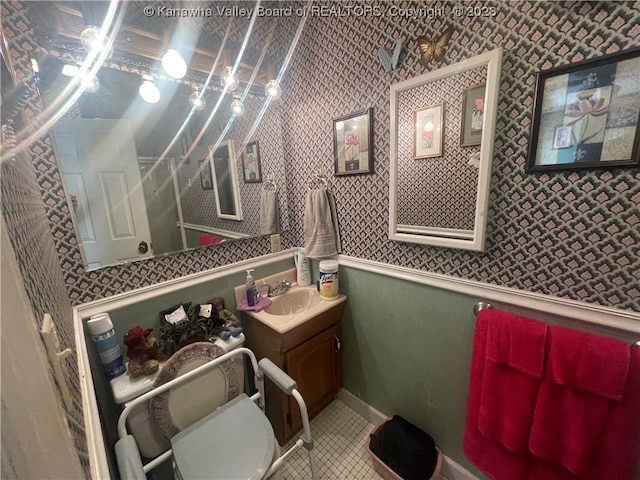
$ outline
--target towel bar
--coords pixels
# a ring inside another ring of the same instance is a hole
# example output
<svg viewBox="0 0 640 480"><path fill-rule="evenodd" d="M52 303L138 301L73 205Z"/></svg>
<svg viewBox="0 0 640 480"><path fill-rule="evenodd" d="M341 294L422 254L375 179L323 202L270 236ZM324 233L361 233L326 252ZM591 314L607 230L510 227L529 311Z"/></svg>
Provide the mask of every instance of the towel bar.
<svg viewBox="0 0 640 480"><path fill-rule="evenodd" d="M476 303L473 308L474 316L477 316L480 311L487 309L493 309L495 308L491 303L487 302L479 301L481 302ZM636 341L638 342L633 343L632 346L640 347L640 341Z"/></svg>
<svg viewBox="0 0 640 480"><path fill-rule="evenodd" d="M490 303L481 301L474 305L473 310L475 316L477 316L480 311L487 309L492 309L495 307Z"/></svg>

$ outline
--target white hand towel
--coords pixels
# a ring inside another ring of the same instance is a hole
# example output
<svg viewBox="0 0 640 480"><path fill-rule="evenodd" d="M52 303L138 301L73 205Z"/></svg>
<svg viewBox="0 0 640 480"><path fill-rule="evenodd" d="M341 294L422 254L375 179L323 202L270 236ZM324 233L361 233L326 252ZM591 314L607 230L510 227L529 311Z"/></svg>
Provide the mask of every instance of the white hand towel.
<svg viewBox="0 0 640 480"><path fill-rule="evenodd" d="M341 244L339 230L338 220L336 208L335 197L331 191L327 190L326 194L330 205L332 221L334 230L335 238L337 253L341 253Z"/></svg>
<svg viewBox="0 0 640 480"><path fill-rule="evenodd" d="M332 216L332 211L326 188L309 190L306 200L304 220L304 243L306 256L313 258L320 258L335 255L338 253L336 241L336 233Z"/></svg>
<svg viewBox="0 0 640 480"><path fill-rule="evenodd" d="M278 222L277 191L271 190L262 190L260 212L260 230L261 234L270 234L278 232Z"/></svg>

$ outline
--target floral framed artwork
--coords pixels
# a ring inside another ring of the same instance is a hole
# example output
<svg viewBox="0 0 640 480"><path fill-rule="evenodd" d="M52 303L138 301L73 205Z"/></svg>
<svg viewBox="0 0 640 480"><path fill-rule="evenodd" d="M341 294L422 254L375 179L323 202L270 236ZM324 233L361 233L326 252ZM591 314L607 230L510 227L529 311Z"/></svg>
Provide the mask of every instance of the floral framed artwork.
<svg viewBox="0 0 640 480"><path fill-rule="evenodd" d="M468 88L463 91L462 102L462 112L460 134L460 146L469 146L480 145L481 141L484 118L485 88L484 84Z"/></svg>
<svg viewBox="0 0 640 480"><path fill-rule="evenodd" d="M199 170L200 174L201 186L203 190L213 190L213 180L210 163L206 160L199 161Z"/></svg>
<svg viewBox="0 0 640 480"><path fill-rule="evenodd" d="M531 130L527 166L528 172L614 167L640 165L640 85L637 80L640 69L640 49L634 49L603 57L545 71L538 73L533 121Z"/></svg>
<svg viewBox="0 0 640 480"><path fill-rule="evenodd" d="M242 159L243 174L245 183L262 183L261 163L259 149L259 145L257 141L254 141L247 144L243 150Z"/></svg>
<svg viewBox="0 0 640 480"><path fill-rule="evenodd" d="M434 105L415 110L413 114L413 127L414 159L419 159L442 156L443 150L442 132L443 122L443 103Z"/></svg>
<svg viewBox="0 0 640 480"><path fill-rule="evenodd" d="M373 134L372 117L373 107L333 120L334 153L335 175L363 174L372 172L373 156Z"/></svg>

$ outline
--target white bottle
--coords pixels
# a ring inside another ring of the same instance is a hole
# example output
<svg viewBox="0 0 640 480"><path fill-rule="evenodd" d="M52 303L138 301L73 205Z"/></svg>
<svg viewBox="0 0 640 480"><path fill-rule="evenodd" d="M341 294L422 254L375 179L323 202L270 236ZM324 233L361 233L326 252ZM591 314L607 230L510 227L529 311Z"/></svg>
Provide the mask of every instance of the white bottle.
<svg viewBox="0 0 640 480"><path fill-rule="evenodd" d="M296 272L297 276L297 282L298 286L305 287L311 285L311 276L308 258L305 255L305 249L299 249L294 257L297 270Z"/></svg>
<svg viewBox="0 0 640 480"><path fill-rule="evenodd" d="M257 292L254 279L251 274L253 269L246 270L247 274L246 281L246 288L247 306L255 306L257 299Z"/></svg>

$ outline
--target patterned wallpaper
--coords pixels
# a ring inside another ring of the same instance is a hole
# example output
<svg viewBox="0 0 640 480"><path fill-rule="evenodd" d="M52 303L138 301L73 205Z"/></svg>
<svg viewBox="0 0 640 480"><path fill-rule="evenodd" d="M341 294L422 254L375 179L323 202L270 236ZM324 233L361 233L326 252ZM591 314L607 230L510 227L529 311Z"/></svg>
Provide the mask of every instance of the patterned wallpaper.
<svg viewBox="0 0 640 480"><path fill-rule="evenodd" d="M640 2L475 2L465 6L496 6L495 17L455 17L447 1L428 4L445 12L430 19L393 16L388 2L355 2L356 5L377 6L379 14L310 15L283 83L282 107L284 144L291 229L283 236L284 247L302 244L303 203L316 166L332 172L332 119L371 106L374 110L374 173L329 179L337 199L343 254L514 288L640 311L640 233L640 173L637 168L529 175L524 172L534 93L535 72L640 45ZM388 241L389 86L393 83L424 73L427 69L419 65L416 38L420 34L434 39L450 23L455 28L445 57L428 68L446 65L501 46L505 49L499 102L486 251L477 253ZM50 145L41 140L33 147L35 171L71 301L77 304L270 252L268 236L87 273L82 267ZM283 57L301 18L283 18L258 33L265 47ZM29 22L23 9L11 8L11 25L21 26L9 45L18 57L39 49L29 37ZM399 37L404 44L397 69L387 74L376 56L379 45L390 50ZM421 2L393 2L394 7L409 8L423 6ZM243 24L234 22L235 34Z"/></svg>
<svg viewBox="0 0 640 480"><path fill-rule="evenodd" d="M72 410L67 413L67 423L79 456L80 463L88 477L89 465L75 344L72 309L54 242L50 220L45 211L42 186L38 185L31 158L38 155L45 161L52 161L49 139L41 138L35 141L29 150L18 151L16 155L0 162L0 183L1 209L16 256L27 294L39 332L44 313L49 313L56 324L61 349L70 348L75 352L64 360L68 375L69 387L73 400ZM41 107L35 85L31 80L28 52L33 44L27 27L17 4L2 2L1 9L3 32L11 42L10 56L18 82L24 82L28 87L27 105L23 110L24 121L30 123ZM2 143L4 155L9 145L16 146L15 132L3 126ZM62 195L60 181L55 184L46 184L46 192L55 195ZM2 82L12 82L7 78L2 78ZM61 221L56 228L65 227ZM12 301L4 297L2 301ZM44 195L47 202L48 195Z"/></svg>
<svg viewBox="0 0 640 480"><path fill-rule="evenodd" d="M397 192L398 212L398 224L426 226L465 230L473 230L478 177L478 169L469 164L469 156L479 151L479 146L460 146L460 129L462 114L463 90L484 83L487 73L487 67L482 67L458 74L453 78L441 79L416 88L400 92L398 99L398 184ZM413 159L414 142L413 137L413 111L440 103L443 103L443 152L441 156L422 159Z"/></svg>
<svg viewBox="0 0 640 480"><path fill-rule="evenodd" d="M391 4L374 2L382 12L381 16L333 15L313 17L302 36L292 69L286 78L285 145L291 179L290 202L296 242L302 242L302 206L313 169L319 165L332 172L332 119L368 107L374 107L374 174L331 178L331 184L336 197L344 254L356 257L523 290L640 312L640 171L636 168L541 174L528 174L524 172L532 114L536 72L640 45L640 2L577 2L514 1L508 2L465 2L464 6L496 6L496 17L455 17L452 10L453 3L433 2L428 5L446 12L432 19L392 17ZM501 46L504 51L488 222L486 251L479 253L390 241L388 237L389 125L389 85ZM443 60L424 68L418 62L417 35L436 38L450 24L455 30ZM404 43L397 70L387 73L376 56L379 45L390 51L398 38ZM417 8L422 2L393 2L394 7Z"/></svg>

